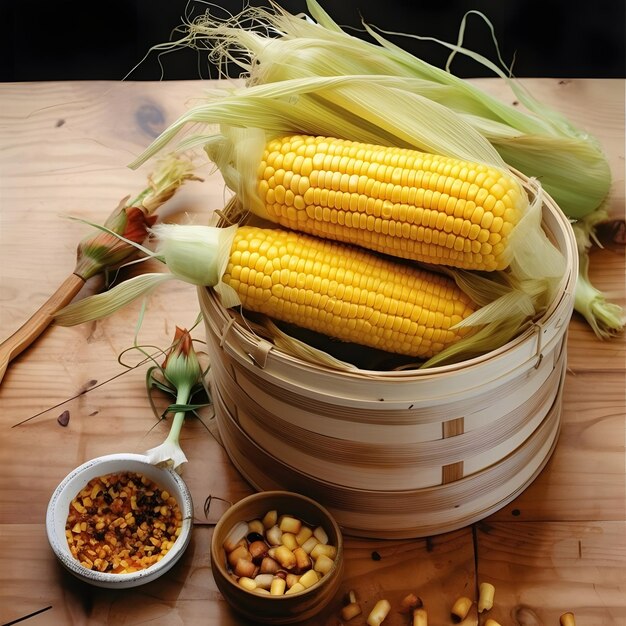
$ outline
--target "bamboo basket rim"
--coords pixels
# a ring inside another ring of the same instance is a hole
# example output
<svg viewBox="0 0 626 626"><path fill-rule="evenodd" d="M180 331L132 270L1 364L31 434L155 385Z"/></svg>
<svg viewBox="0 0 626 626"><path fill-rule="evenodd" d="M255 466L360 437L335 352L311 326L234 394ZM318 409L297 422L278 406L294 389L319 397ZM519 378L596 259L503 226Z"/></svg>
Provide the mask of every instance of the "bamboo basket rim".
<svg viewBox="0 0 626 626"><path fill-rule="evenodd" d="M461 372L505 355L511 352L537 335L537 359L542 358L542 348L541 335L544 326L560 308L564 308L567 312L567 322L571 313L570 304L573 300L578 270L578 250L574 232L568 219L550 195L543 189L543 214L542 224L547 235L554 241L556 237L555 228L550 228L546 221L546 210L548 218L553 219L556 230L560 229L563 236L563 252L566 262L566 269L557 289L557 295L544 312L538 319L529 321L526 329L513 339L498 348L477 356L454 363L422 369L377 370L354 367L340 369L318 362L306 360L283 350L279 347L255 334L251 329L239 323L234 313L222 306L218 296L212 288L198 288L203 291L200 297L207 297L211 299L224 322L223 326L238 333L252 344L264 341L271 346L268 353L287 367L291 365L306 366L313 374L317 371L329 374L338 374L358 380L403 381L410 380L436 378L455 372ZM245 215L245 211L239 207L239 214L233 219L228 216L228 205L224 210L218 212L219 218L218 226L228 225L239 222ZM516 171L525 186L529 186L529 178ZM559 325L564 322L556 321Z"/></svg>

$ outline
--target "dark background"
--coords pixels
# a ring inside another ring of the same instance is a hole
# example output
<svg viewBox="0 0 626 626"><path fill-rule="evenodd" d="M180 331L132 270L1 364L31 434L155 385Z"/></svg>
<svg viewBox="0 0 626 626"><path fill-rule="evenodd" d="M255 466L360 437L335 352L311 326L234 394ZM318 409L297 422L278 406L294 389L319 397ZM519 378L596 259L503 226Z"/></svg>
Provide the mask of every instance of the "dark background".
<svg viewBox="0 0 626 626"><path fill-rule="evenodd" d="M134 80L193 79L210 77L206 59L189 48L159 56L152 52L142 61L151 46L168 41L184 15L200 15L210 6L201 0L108 0L99 4L81 0L0 0L0 22L4 31L0 52L0 81L128 79ZM493 23L504 61L509 64L514 59L513 72L516 76L625 78L625 0L619 0L433 0L423 1L321 0L322 7L342 26L358 28L362 19L382 29L432 36L454 43L462 16L469 9L480 9ZM469 24L466 46L495 60L495 52L487 26L474 17ZM435 65L443 66L448 54L443 47L404 39L390 39ZM490 75L474 62L457 57L452 68L457 75L465 77ZM278 3L293 14L306 9L305 0L283 0ZM232 12L240 12L244 0L218 0L215 4ZM250 4L265 5L263 0L250 0Z"/></svg>

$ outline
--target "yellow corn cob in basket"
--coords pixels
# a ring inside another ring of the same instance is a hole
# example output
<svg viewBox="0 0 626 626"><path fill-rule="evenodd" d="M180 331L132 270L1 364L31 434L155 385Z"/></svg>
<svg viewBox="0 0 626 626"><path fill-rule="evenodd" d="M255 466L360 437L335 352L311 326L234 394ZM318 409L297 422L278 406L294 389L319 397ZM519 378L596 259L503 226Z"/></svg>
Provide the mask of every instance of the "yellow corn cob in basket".
<svg viewBox="0 0 626 626"><path fill-rule="evenodd" d="M254 129L222 128L222 135L206 144L205 149L222 173L227 185L236 192L245 207L258 216L288 228L330 239L354 244L386 254L417 261L471 270L494 271L510 267L519 279L561 278L564 268L563 258L541 229L541 190L537 184L536 197L531 200L518 177L509 171L490 165L406 149L332 138L306 135L282 136L265 141L265 132Z"/></svg>
<svg viewBox="0 0 626 626"><path fill-rule="evenodd" d="M525 293L507 285L459 271L452 272L453 278L354 246L282 229L251 226L234 226L223 228L199 225L160 224L153 228L158 244L155 256L164 261L171 273L145 274L126 281L108 292L69 305L55 318L60 325L72 325L106 316L164 281L179 279L200 286L215 287L225 308L240 304L246 309L338 339L424 360L431 364L450 358L465 358L499 346L512 337L534 312L534 302Z"/></svg>

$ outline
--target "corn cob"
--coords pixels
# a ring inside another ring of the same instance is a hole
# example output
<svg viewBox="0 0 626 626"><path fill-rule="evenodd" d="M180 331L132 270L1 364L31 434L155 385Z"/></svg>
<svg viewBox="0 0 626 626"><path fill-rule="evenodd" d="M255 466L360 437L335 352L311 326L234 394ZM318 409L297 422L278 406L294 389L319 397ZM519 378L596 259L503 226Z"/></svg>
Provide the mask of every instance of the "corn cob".
<svg viewBox="0 0 626 626"><path fill-rule="evenodd" d="M478 307L447 277L383 258L362 249L283 230L243 226L235 234L227 267L221 280L235 290L245 308L337 338L396 353L422 358L433 356L465 335L469 329L451 329L454 325L470 315Z"/></svg>
<svg viewBox="0 0 626 626"><path fill-rule="evenodd" d="M294 135L272 139L266 145L257 171L256 192L252 191L248 205L253 212L285 227L326 238L354 244L398 257L466 269L490 271L506 269L511 260L509 245L511 234L528 206L528 198L516 177L496 167L395 147L388 147L317 136Z"/></svg>
<svg viewBox="0 0 626 626"><path fill-rule="evenodd" d="M140 275L125 281L103 294L98 294L70 304L54 317L57 323L68 326L105 317L166 281L181 280L199 286L213 287L225 308L240 305L249 310L345 341L426 360L422 367L430 367L478 355L501 346L515 336L537 309L535 299L496 273L493 280L474 272L442 268L441 274L355 246L288 230L235 225L225 228L197 225L158 224L152 230L158 244L153 256L166 263L170 272Z"/></svg>

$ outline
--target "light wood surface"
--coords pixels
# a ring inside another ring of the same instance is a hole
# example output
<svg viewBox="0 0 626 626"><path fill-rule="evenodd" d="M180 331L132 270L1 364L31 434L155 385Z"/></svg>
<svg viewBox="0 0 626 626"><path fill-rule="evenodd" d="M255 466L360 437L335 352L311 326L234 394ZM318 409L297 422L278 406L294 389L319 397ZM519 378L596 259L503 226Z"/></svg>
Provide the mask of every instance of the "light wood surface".
<svg viewBox="0 0 626 626"><path fill-rule="evenodd" d="M89 458L119 451L142 452L162 441L169 425L153 415L144 385L146 364L129 370L118 363L118 355L132 345L141 305L137 303L104 321L71 328L52 326L10 365L0 387L0 624L11 623L38 612L23 623L38 625L95 624L243 624L220 597L210 571L209 548L212 526L225 505L214 499L206 517L203 504L210 495L234 502L251 492L212 435L209 410L186 422L180 441L190 461L182 472L192 491L196 510L193 540L182 561L163 579L132 590L115 592L88 587L66 574L55 560L45 536L45 510L53 489L70 470ZM602 343L576 315L571 322L562 429L556 452L537 480L512 503L482 522L456 532L412 541L374 541L346 538L347 563L342 592L355 589L365 613L349 623L363 626L368 611L379 598L387 597L394 607L384 626L400 626L409 621L396 610L401 598L411 591L424 598L433 625L449 624L449 607L460 594L475 598L477 583L488 580L496 585L496 604L491 615L502 624L557 625L561 612L574 611L578 626L622 625L626 623L626 584L625 375L626 343L623 337ZM121 198L142 188L151 166L132 171L125 167L163 127L177 119L208 85L193 81L153 83L66 82L0 85L0 341L9 336L42 305L74 268L76 244L86 228L66 215L103 221ZM624 219L624 80L523 80L532 92L600 139L615 172L610 214ZM199 310L194 287L170 284L152 297L138 336L139 343L165 348L172 341L175 326L192 327ZM220 177L204 164L200 170L204 183L189 182L161 214L166 220L206 220L209 212L223 206L224 190ZM592 279L624 306L624 245L606 236L603 248L592 251ZM340 595L312 624L339 625ZM510 101L501 81L481 79L478 84ZM56 419L66 410L71 418L64 428ZM158 409L166 407L170 399L156 395ZM193 334L203 340L201 326ZM126 360L140 363L131 353Z"/></svg>

